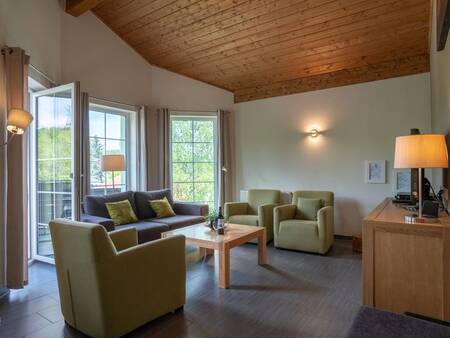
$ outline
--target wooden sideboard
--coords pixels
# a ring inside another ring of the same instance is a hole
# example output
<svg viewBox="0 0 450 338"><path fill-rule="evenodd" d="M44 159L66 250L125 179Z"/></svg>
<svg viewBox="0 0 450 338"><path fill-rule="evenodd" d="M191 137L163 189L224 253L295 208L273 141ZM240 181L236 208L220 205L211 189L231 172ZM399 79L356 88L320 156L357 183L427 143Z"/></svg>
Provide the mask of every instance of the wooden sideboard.
<svg viewBox="0 0 450 338"><path fill-rule="evenodd" d="M404 223L404 216L413 213L404 209L402 205L392 203L391 199L387 198L366 217L363 222L363 304L398 313L410 312L423 315L442 320L450 321L450 217L444 213L440 214L439 223Z"/></svg>

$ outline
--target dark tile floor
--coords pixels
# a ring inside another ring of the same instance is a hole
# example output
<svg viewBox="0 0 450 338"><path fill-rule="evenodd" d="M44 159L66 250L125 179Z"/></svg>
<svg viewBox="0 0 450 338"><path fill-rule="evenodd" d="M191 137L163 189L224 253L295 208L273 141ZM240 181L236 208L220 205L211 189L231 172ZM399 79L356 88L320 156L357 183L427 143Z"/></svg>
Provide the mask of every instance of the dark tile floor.
<svg viewBox="0 0 450 338"><path fill-rule="evenodd" d="M178 337L211 338L226 337L344 337L361 303L361 256L351 252L351 242L347 240L337 239L333 248L327 256L323 256L276 249L270 246L268 253L269 266L261 267L256 264L257 259L256 246L249 244L233 249L231 261L231 289L224 290L217 288L213 257L190 265L187 277L187 302L183 311L167 315L144 326L131 333L128 337L156 337L167 338ZM19 337L38 338L85 337L65 325L59 307L57 283L53 266L37 262L30 267L29 284L24 290L13 291L9 298L0 302L0 337L11 338Z"/></svg>

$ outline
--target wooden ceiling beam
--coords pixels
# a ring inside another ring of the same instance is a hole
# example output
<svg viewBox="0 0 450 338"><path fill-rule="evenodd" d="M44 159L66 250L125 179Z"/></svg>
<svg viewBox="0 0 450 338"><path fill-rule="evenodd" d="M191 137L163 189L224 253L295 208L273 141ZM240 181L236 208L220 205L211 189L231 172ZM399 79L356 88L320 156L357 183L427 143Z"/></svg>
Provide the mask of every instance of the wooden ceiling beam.
<svg viewBox="0 0 450 338"><path fill-rule="evenodd" d="M77 17L88 11L92 9L105 0L66 0L66 7L65 12L75 17Z"/></svg>
<svg viewBox="0 0 450 338"><path fill-rule="evenodd" d="M335 72L323 74L316 76L302 78L270 84L253 88L245 88L235 91L235 103L243 102L272 97L286 95L342 86L379 80L401 76L429 72L429 54L423 54L423 55L384 62L380 64L367 66Z"/></svg>

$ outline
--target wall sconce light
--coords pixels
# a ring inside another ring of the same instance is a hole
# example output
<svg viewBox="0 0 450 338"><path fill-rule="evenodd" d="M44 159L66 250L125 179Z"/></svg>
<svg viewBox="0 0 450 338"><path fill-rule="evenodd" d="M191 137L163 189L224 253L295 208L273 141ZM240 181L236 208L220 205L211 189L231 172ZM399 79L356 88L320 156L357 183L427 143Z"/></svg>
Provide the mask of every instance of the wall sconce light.
<svg viewBox="0 0 450 338"><path fill-rule="evenodd" d="M315 129L310 130L310 136L314 138L318 136L320 135L318 134L320 134L318 130L314 128Z"/></svg>
<svg viewBox="0 0 450 338"><path fill-rule="evenodd" d="M7 129L11 134L11 135L6 143L0 144L0 146L6 146L13 136L18 135L22 135L29 126L33 120L33 116L28 112L21 109L10 109L8 116L7 125Z"/></svg>

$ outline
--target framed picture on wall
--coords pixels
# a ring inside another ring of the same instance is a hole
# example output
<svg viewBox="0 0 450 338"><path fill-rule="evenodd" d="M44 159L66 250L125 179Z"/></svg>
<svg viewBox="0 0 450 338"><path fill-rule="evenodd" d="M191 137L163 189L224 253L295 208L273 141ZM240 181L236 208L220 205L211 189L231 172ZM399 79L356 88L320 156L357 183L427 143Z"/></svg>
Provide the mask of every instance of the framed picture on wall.
<svg viewBox="0 0 450 338"><path fill-rule="evenodd" d="M411 192L411 169L396 169L394 172L394 193L397 194L410 194Z"/></svg>
<svg viewBox="0 0 450 338"><path fill-rule="evenodd" d="M365 163L365 182L371 184L385 184L386 182L386 160L366 160Z"/></svg>

